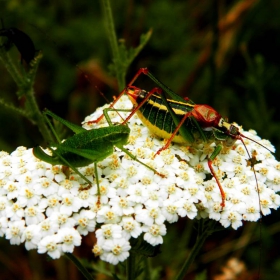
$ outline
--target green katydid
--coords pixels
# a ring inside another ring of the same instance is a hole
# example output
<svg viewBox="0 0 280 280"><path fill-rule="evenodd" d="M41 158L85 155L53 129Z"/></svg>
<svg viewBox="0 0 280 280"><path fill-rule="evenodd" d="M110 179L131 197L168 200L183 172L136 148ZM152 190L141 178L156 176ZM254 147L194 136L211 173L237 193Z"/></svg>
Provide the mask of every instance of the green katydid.
<svg viewBox="0 0 280 280"><path fill-rule="evenodd" d="M109 126L88 130L65 120L48 110L47 109L44 113L46 120L57 139L58 144L53 144L51 149L52 155L48 155L41 147L37 147L33 148L33 154L38 158L53 165L62 165L70 167L88 183L91 188L91 183L76 167L84 167L94 162L95 173L97 188L97 194L100 199L100 192L97 168L97 163L110 156L113 152L115 146L121 150L134 160L138 162L154 172L158 175L163 176L154 169L138 159L126 149L123 146L127 144L130 132L130 128L126 125L113 125L107 112L115 109L107 108L103 112ZM47 115L48 115L59 121L73 131L76 134L68 138L63 142L61 142L54 130L54 129Z"/></svg>

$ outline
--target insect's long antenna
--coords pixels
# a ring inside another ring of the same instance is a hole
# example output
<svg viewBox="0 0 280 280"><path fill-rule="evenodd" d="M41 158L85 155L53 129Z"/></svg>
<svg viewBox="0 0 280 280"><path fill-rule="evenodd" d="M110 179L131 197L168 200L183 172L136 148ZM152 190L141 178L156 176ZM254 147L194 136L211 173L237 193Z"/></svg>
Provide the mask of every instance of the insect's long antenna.
<svg viewBox="0 0 280 280"><path fill-rule="evenodd" d="M260 195L259 191L259 187L257 178L256 173L254 166L254 164L251 165L253 171L256 183L257 191L259 199L259 204L260 214L261 212ZM244 141L242 138L243 136L241 133L239 138L238 136L238 139L242 142L247 154L249 158L249 159L253 159L252 158ZM258 142L251 139L245 136L246 139L250 139L252 141L256 143L258 143ZM260 144L260 145L268 150L267 148Z"/></svg>
<svg viewBox="0 0 280 280"><path fill-rule="evenodd" d="M261 229L262 217L261 207L260 194L259 186L258 182L254 165L254 163L253 162L251 166L254 174L257 190L259 201L260 220L259 232L260 238L260 260L258 270L258 275L260 275L262 258L262 249L261 245L262 235L262 227ZM269 151L270 151L268 148L254 140L241 134L240 133L238 139L242 142L247 154L248 154L250 160L252 158L243 139L241 138L243 137L252 141L258 144Z"/></svg>
<svg viewBox="0 0 280 280"><path fill-rule="evenodd" d="M95 88L107 103L111 103L110 102L103 92L96 86L94 86ZM89 78L87 74L82 72L85 76L85 77L89 82L90 84L90 82Z"/></svg>
<svg viewBox="0 0 280 280"><path fill-rule="evenodd" d="M96 89L99 93L104 99L107 103L108 104L112 103L108 100L108 98L103 94L105 93L101 92L97 86L95 86ZM111 108L115 109L115 113L116 111L117 113L122 120L122 121L126 121L125 120L121 115L119 111L113 107ZM101 119L99 118L96 120L87 122L88 124L91 123L95 123L99 121L96 121ZM87 75L85 74L87 76L85 76L88 80L90 84L91 84L91 83Z"/></svg>
<svg viewBox="0 0 280 280"><path fill-rule="evenodd" d="M272 151L268 148L262 144L255 140L251 139L251 138L244 135L240 133L239 132L239 136L240 136L249 140L255 143L269 151L269 152L274 153L273 151ZM240 140L244 143L243 140L241 140L243 138L240 138ZM245 144L244 146L246 147Z"/></svg>

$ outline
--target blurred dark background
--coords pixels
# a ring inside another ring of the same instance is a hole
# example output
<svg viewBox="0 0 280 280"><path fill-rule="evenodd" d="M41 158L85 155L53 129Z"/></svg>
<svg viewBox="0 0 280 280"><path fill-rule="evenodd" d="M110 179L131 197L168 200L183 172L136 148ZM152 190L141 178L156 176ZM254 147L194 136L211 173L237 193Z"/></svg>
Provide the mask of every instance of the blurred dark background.
<svg viewBox="0 0 280 280"><path fill-rule="evenodd" d="M111 1L117 36L125 40L127 46L137 46L140 35L152 28L153 34L147 45L130 67L127 77L128 82L140 67L147 67L163 82L180 95L190 98L199 104L209 104L231 121L235 121L246 129L255 129L262 138L269 139L280 152L279 94L280 82L280 4L279 0L209 1L186 0L188 1L154 0L137 1L129 0ZM35 87L36 97L41 109L46 107L62 117L78 124L97 107L106 102L95 87L105 94L110 101L120 92L115 79L109 73L108 66L112 59L108 39L105 30L99 1L80 0L76 1L34 1L5 0L1 2L0 16L3 20L5 28L15 27L27 33L32 39L37 49L43 51L43 58L39 66ZM185 279L212 279L213 275L218 274L226 259L235 254L246 263L248 275L244 278L233 279L255 279L260 261L262 262L261 279L276 279L280 272L280 254L275 245L279 236L277 212L263 220L261 242L256 242L238 251L235 247L216 258L205 261L203 254L196 264L194 274ZM0 279L82 279L72 266L66 265L64 260L54 261L45 263L46 256L38 256L35 252L27 253L22 247L10 246L8 241L0 239ZM10 152L20 146L32 147L41 143L42 139L36 127L23 118L1 107L0 112L1 128L0 149ZM157 264L163 266L162 279L171 279L175 269L180 263L169 263L174 253L168 247L176 237L177 232L188 232L189 222L183 221L170 229ZM24 107L24 100L18 100L15 94L16 86L4 67L0 64L1 81L0 86L0 97ZM211 237L203 250L208 251L231 239L237 241L247 233L245 227L237 231L229 230ZM142 77L136 84L148 90L154 86L146 77ZM14 61L20 64L20 55L14 46L10 51ZM38 269L33 266L34 261L40 264ZM204 274L204 270L207 278L194 278ZM258 229L251 229L255 234L258 238ZM261 261L259 257L260 249L263 256Z"/></svg>

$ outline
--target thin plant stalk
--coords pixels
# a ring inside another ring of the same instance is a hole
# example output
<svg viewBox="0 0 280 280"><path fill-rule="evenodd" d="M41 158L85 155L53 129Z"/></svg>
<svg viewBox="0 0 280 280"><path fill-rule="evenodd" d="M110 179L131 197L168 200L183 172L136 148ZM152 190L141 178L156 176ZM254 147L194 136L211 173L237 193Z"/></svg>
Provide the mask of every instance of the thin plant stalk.
<svg viewBox="0 0 280 280"><path fill-rule="evenodd" d="M195 258L198 254L200 250L208 236L212 234L214 230L215 222L211 221L208 226L202 225L203 221L202 223L198 223L201 225L200 230L202 230L200 235L199 233L196 242L189 255L182 267L180 271L175 279L178 280L183 280L186 274L189 269ZM203 229L201 228L202 226L203 228Z"/></svg>
<svg viewBox="0 0 280 280"><path fill-rule="evenodd" d="M103 12L103 15L107 31L111 49L112 51L112 55L114 64L117 66L121 64L119 48L117 38L115 31L114 21L113 18L112 11L110 3L110 0L101 0L101 4ZM125 73L126 72L122 71L121 67L115 67L119 71L116 71L116 76L118 83L119 90L122 90L125 86Z"/></svg>

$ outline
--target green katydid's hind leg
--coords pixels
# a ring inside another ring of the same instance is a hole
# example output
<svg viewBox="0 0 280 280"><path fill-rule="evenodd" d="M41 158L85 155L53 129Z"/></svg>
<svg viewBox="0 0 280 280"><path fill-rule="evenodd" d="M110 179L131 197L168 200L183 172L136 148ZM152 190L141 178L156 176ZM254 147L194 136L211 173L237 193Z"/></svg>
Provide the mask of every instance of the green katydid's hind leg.
<svg viewBox="0 0 280 280"><path fill-rule="evenodd" d="M164 178L165 176L157 171L153 168L143 162L139 160L138 159L136 156L131 153L126 149L122 146L118 145L116 146L120 149L129 156L129 157L138 162L147 168L151 170L156 174ZM127 109L119 109L107 108L105 109L104 110L104 115L109 125L113 125L111 120L108 114L109 111L115 111L117 110L123 112L131 112L131 110ZM130 114L128 118L130 118L131 114ZM123 122L126 122L127 118L126 120ZM123 124L121 125L125 125L127 124Z"/></svg>
<svg viewBox="0 0 280 280"><path fill-rule="evenodd" d="M54 149L50 148L53 154L57 156L62 161L66 166L71 167L71 169L77 173L82 179L88 183L91 188L92 182L89 181L79 170L70 163L62 156L58 153Z"/></svg>
<svg viewBox="0 0 280 280"><path fill-rule="evenodd" d="M58 156L61 160L62 161L64 162L66 166L70 166L73 171L74 169L74 173L75 172L83 179L89 184L88 186L84 188L80 188L80 190L87 189L92 187L92 182L89 181L77 168L72 165L62 156L58 153L56 153L56 151L52 149L53 153ZM97 188L97 195L98 197L97 204L100 205L100 198L101 194L100 191L100 187L98 175L97 163L95 161L94 163L94 167L95 177Z"/></svg>
<svg viewBox="0 0 280 280"><path fill-rule="evenodd" d="M116 109L112 108L108 107L110 108L106 108L103 110L103 114L106 120L109 125L109 126L113 126L113 124L109 115L109 112L131 112L131 109ZM127 125L123 123L122 123L122 125ZM120 117L122 118L121 115Z"/></svg>
<svg viewBox="0 0 280 280"><path fill-rule="evenodd" d="M163 178L165 178L165 175L160 173L153 168L141 161L134 155L128 151L128 150L123 147L119 147L121 146L117 147L122 150L125 153L132 159L136 161L152 171L157 175L158 175Z"/></svg>
<svg viewBox="0 0 280 280"><path fill-rule="evenodd" d="M92 186L92 182L89 181L77 168L73 166L63 157L59 154L54 151L56 150L51 149L53 153L59 157L65 164L66 167L71 166L71 169L77 174L85 181L88 183L88 186L84 188L80 188L80 190L87 189L91 188ZM98 176L97 163L94 163L94 167L96 183L97 187L97 197L98 195L97 205L100 205L100 195L101 197L100 191L100 187L99 180Z"/></svg>

